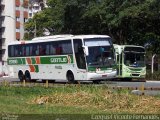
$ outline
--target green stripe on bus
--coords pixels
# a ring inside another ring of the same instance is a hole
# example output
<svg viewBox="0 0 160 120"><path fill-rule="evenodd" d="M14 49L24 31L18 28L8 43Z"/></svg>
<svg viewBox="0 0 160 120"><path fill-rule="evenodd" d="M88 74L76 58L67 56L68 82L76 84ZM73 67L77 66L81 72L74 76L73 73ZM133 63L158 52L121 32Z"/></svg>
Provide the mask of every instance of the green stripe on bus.
<svg viewBox="0 0 160 120"><path fill-rule="evenodd" d="M35 72L39 72L39 68L38 65L34 65L35 69Z"/></svg>
<svg viewBox="0 0 160 120"><path fill-rule="evenodd" d="M25 58L21 58L22 64L26 64L26 62Z"/></svg>
<svg viewBox="0 0 160 120"><path fill-rule="evenodd" d="M57 57L44 57L40 58L42 64L67 64L68 63L68 59L67 56L61 56ZM73 59L71 60L72 62L70 63L73 63Z"/></svg>
<svg viewBox="0 0 160 120"><path fill-rule="evenodd" d="M31 58L32 64L36 64L36 62L35 58Z"/></svg>
<svg viewBox="0 0 160 120"><path fill-rule="evenodd" d="M24 58L15 58L11 59L8 59L7 61L8 65L19 65L26 64L26 62Z"/></svg>
<svg viewBox="0 0 160 120"><path fill-rule="evenodd" d="M73 55L67 55L65 56L61 56L47 57L40 57L40 63L43 64L64 64L73 63ZM9 66L10 65L19 65L26 64L26 58L8 58L7 62ZM33 65L36 64L36 57L31 57L31 61Z"/></svg>

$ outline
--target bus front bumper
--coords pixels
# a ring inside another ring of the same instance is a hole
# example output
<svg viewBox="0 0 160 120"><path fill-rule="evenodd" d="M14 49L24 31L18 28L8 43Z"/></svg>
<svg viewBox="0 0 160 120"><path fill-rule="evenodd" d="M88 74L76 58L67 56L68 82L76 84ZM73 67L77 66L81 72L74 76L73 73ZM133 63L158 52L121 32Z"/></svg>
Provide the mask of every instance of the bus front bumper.
<svg viewBox="0 0 160 120"><path fill-rule="evenodd" d="M115 78L117 74L117 71L110 71L112 72L108 72L94 73L88 73L87 78L87 80L102 80Z"/></svg>

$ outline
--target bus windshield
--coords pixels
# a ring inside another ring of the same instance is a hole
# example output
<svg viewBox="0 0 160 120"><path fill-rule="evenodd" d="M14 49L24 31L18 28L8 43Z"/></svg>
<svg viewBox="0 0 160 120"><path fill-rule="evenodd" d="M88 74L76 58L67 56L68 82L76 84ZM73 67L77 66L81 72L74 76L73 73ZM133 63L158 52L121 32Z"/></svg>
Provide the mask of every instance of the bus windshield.
<svg viewBox="0 0 160 120"><path fill-rule="evenodd" d="M135 47L135 49L133 46L132 48L124 49L124 57L125 55L124 60L124 64L131 67L145 67L145 50L142 48Z"/></svg>
<svg viewBox="0 0 160 120"><path fill-rule="evenodd" d="M106 38L98 38L96 39L89 39L85 40L85 45L88 46L89 55L86 57L87 63L88 66L95 67L112 67L113 64L115 64L114 58L114 54L113 47L110 42L110 39Z"/></svg>

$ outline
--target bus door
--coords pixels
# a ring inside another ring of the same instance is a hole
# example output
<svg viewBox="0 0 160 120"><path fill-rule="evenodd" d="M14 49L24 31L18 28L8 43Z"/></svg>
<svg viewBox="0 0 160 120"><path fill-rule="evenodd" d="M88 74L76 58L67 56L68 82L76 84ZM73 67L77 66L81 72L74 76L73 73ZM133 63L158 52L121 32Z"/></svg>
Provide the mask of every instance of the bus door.
<svg viewBox="0 0 160 120"><path fill-rule="evenodd" d="M76 69L77 72L77 76L74 76L79 80L85 80L87 77L86 71L87 73L86 69L86 65L84 53L82 45L82 40L80 39L74 39L73 42L74 46L74 50L76 63L77 69L76 67L77 71Z"/></svg>

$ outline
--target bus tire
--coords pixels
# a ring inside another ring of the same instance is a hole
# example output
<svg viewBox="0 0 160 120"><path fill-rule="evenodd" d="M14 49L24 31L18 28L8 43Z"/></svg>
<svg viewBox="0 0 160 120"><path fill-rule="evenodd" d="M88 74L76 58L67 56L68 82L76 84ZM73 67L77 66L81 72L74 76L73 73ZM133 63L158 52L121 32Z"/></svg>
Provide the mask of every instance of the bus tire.
<svg viewBox="0 0 160 120"><path fill-rule="evenodd" d="M70 71L68 71L67 74L67 76L66 76L69 83L74 83L75 82L73 73Z"/></svg>
<svg viewBox="0 0 160 120"><path fill-rule="evenodd" d="M25 71L25 80L28 82L32 81L31 80L30 72L29 71Z"/></svg>
<svg viewBox="0 0 160 120"><path fill-rule="evenodd" d="M19 71L18 73L18 77L21 82L24 80L24 75L22 71Z"/></svg>

